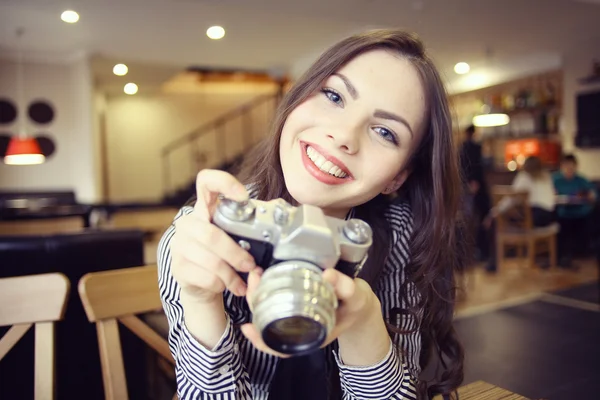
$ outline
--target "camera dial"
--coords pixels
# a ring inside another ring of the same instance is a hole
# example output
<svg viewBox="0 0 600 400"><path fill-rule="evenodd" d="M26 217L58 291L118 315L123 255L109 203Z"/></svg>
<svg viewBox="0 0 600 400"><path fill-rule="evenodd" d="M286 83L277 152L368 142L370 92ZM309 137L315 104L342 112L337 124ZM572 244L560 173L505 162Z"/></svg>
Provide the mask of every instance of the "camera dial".
<svg viewBox="0 0 600 400"><path fill-rule="evenodd" d="M247 201L243 201L239 202L226 198L221 198L219 205L219 211L227 218L233 221L241 222L246 221L251 218L254 214L255 210L255 206L251 202Z"/></svg>
<svg viewBox="0 0 600 400"><path fill-rule="evenodd" d="M343 233L348 239L354 243L359 244L363 244L368 242L372 237L372 231L369 225L365 222L359 219L351 219L346 222L343 228Z"/></svg>

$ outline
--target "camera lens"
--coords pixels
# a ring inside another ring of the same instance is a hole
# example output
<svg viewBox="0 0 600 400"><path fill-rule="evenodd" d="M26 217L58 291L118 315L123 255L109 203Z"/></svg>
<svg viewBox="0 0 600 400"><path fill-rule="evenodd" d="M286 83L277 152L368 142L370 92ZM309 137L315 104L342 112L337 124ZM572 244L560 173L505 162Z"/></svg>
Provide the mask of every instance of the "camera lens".
<svg viewBox="0 0 600 400"><path fill-rule="evenodd" d="M302 261L285 261L267 268L261 278L261 282L252 299L253 309L253 320L268 347L283 354L296 355L309 352L320 347L335 324L335 311L337 307L337 299L330 285L322 279L322 270L313 264Z"/></svg>
<svg viewBox="0 0 600 400"><path fill-rule="evenodd" d="M301 316L294 316L292 317L280 319L272 322L265 327L263 331L263 339L266 345L276 351L287 354L298 354L318 349L325 340L326 336L326 329L322 324L310 318Z"/></svg>

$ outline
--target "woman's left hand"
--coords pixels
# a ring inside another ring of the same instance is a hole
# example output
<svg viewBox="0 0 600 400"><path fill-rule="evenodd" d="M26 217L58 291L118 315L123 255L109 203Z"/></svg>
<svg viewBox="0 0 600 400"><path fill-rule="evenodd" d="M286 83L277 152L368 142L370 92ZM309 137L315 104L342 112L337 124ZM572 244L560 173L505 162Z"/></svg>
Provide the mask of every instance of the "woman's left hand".
<svg viewBox="0 0 600 400"><path fill-rule="evenodd" d="M323 279L331 284L340 303L336 313L336 324L326 339L322 347L326 346L339 337L348 332L361 323L370 320L378 313L381 319L381 309L379 300L371 289L368 283L362 279L358 278L353 279L334 269L328 269L323 272ZM285 358L290 356L271 350L264 342L255 325L250 322L241 326L243 334L258 350L280 357ZM249 275L246 297L249 305L253 293L260 282L262 270L255 268Z"/></svg>

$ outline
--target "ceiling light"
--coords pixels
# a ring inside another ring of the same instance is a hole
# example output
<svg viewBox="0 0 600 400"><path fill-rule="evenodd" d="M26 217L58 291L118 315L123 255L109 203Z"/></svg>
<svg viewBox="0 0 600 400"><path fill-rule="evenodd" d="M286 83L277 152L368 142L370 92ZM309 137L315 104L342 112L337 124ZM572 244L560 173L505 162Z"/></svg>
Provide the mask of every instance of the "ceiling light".
<svg viewBox="0 0 600 400"><path fill-rule="evenodd" d="M78 22L79 18L79 14L76 12L71 10L67 10L62 13L61 16L62 21L66 22L67 23L74 23Z"/></svg>
<svg viewBox="0 0 600 400"><path fill-rule="evenodd" d="M138 86L134 83L127 83L124 87L124 92L129 95L133 95L137 93L138 91Z"/></svg>
<svg viewBox="0 0 600 400"><path fill-rule="evenodd" d="M468 63L464 62L458 62L454 67L454 69L455 73L460 74L465 74L469 72L470 71L470 67Z"/></svg>
<svg viewBox="0 0 600 400"><path fill-rule="evenodd" d="M113 73L118 76L123 76L127 74L128 72L128 67L124 64L116 64L113 68Z"/></svg>
<svg viewBox="0 0 600 400"><path fill-rule="evenodd" d="M472 121L474 126L481 127L491 127L507 125L510 121L510 117L506 114L498 113L492 114L483 114L475 116Z"/></svg>
<svg viewBox="0 0 600 400"><path fill-rule="evenodd" d="M223 27L219 26L213 26L209 28L208 28L206 32L207 36L212 39L217 40L223 38L225 35L225 31Z"/></svg>

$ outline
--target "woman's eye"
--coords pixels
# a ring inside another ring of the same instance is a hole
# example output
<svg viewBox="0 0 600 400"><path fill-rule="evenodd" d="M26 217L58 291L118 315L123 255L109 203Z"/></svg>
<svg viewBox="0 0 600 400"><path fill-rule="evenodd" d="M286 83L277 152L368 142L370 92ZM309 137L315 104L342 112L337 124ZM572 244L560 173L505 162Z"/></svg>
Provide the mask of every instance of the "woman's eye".
<svg viewBox="0 0 600 400"><path fill-rule="evenodd" d="M337 105L342 105L343 103L341 95L340 95L336 92L330 89L324 88L322 91L328 99Z"/></svg>
<svg viewBox="0 0 600 400"><path fill-rule="evenodd" d="M376 132L385 140L386 140L396 145L398 144L398 142L395 134L389 130L385 128L381 127L377 127L373 129Z"/></svg>

